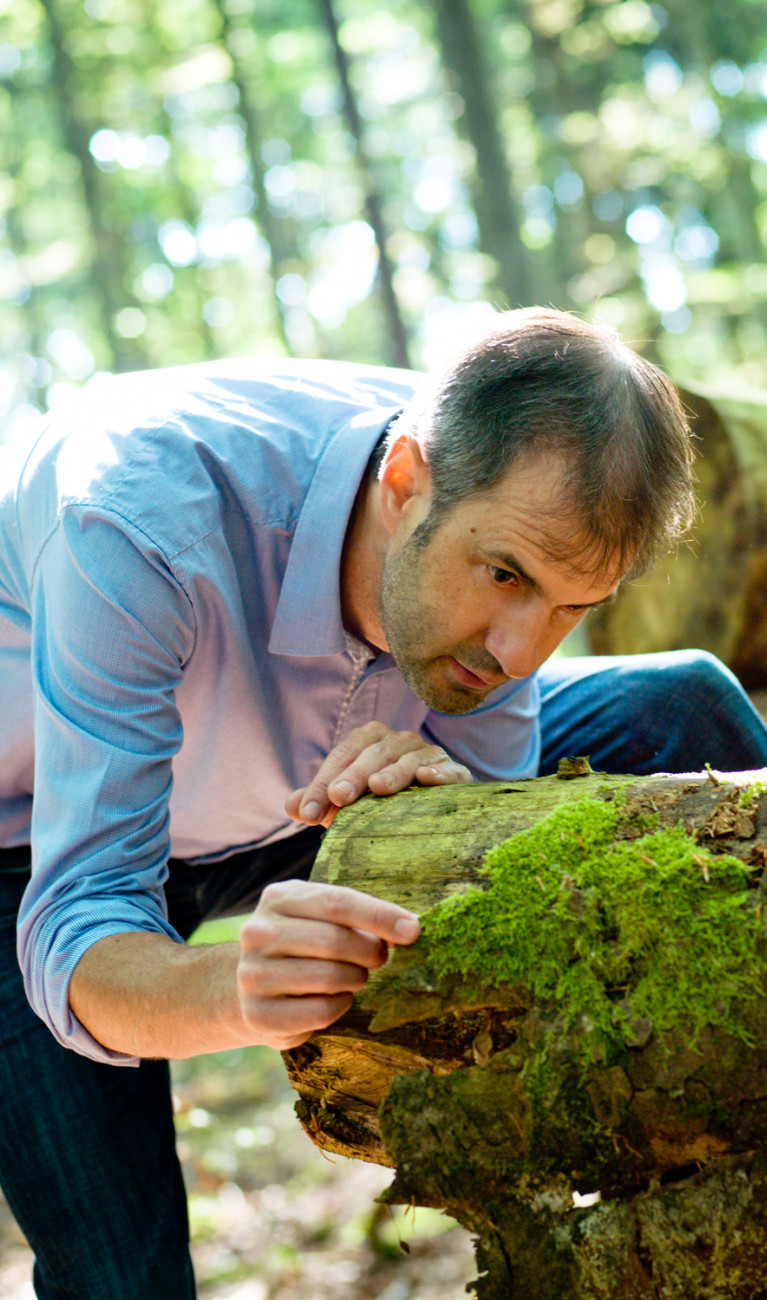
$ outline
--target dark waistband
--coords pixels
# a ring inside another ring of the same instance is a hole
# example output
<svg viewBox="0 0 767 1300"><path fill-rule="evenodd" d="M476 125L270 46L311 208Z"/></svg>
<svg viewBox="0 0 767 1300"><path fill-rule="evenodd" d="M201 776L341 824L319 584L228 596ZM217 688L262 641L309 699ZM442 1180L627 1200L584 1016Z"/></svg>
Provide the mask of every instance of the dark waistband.
<svg viewBox="0 0 767 1300"><path fill-rule="evenodd" d="M31 863L31 853L30 846L22 846L14 848L0 848L0 872L16 872L29 871Z"/></svg>

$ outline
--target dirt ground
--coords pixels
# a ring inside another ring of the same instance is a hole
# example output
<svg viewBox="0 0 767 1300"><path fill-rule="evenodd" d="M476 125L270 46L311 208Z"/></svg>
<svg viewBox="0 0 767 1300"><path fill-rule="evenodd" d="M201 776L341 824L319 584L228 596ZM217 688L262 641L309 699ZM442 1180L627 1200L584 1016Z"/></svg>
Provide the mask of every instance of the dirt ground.
<svg viewBox="0 0 767 1300"><path fill-rule="evenodd" d="M294 1095L278 1053L255 1047L175 1064L174 1091L179 1146L189 1196L195 1266L201 1300L350 1300L458 1300L476 1274L470 1236L439 1212L423 1209L405 1212L376 1206L375 1197L391 1182L392 1171L342 1158L326 1159L304 1134L293 1112ZM0 1300L35 1300L31 1280L32 1255L0 1196Z"/></svg>

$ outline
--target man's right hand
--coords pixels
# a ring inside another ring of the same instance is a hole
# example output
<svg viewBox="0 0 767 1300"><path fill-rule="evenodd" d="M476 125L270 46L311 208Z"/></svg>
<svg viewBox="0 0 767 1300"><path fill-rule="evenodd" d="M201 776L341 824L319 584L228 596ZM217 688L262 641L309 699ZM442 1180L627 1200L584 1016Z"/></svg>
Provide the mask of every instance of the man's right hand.
<svg viewBox="0 0 767 1300"><path fill-rule="evenodd" d="M283 1050L300 1045L316 1030L327 1027L347 1011L355 993L365 985L369 971L381 967L386 961L389 944L411 944L419 936L420 924L416 915L397 905L342 886L292 880L266 886L252 917L244 924L240 936L241 954L237 971L237 988L242 1014L256 1041Z"/></svg>

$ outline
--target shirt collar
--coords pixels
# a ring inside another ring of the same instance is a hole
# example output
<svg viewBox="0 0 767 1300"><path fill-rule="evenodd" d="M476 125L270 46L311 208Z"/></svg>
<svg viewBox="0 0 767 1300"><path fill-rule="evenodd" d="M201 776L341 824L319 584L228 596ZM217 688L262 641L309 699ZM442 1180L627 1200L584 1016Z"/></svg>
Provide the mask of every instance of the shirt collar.
<svg viewBox="0 0 767 1300"><path fill-rule="evenodd" d="M343 653L347 647L346 634L342 623L340 596L340 560L347 527L356 495L372 451L381 435L398 411L379 408L360 412L336 433L323 452L299 515L284 576L268 648L271 653L307 657Z"/></svg>

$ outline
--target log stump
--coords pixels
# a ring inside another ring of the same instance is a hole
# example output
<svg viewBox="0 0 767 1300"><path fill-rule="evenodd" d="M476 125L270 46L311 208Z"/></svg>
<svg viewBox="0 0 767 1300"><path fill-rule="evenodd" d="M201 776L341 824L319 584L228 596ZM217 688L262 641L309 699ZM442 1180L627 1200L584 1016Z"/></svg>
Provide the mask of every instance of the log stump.
<svg viewBox="0 0 767 1300"><path fill-rule="evenodd" d="M767 687L767 394L732 394L698 386L679 389L697 438L696 492L699 508L690 543L646 573L622 587L614 604L593 612L584 624L593 654L625 654L697 647L713 652L729 666L749 690Z"/></svg>
<svg viewBox="0 0 767 1300"><path fill-rule="evenodd" d="M407 905L423 915L424 933L414 947L396 950L342 1019L284 1056L305 1130L321 1148L391 1166L397 1171L385 1200L442 1207L477 1236L477 1296L484 1300L648 1300L748 1300L767 1295L767 940L762 916L767 830L767 771L636 778L591 774L567 781L552 776L528 781L409 790L390 799L365 798L340 814L323 841L313 878L354 886Z"/></svg>

